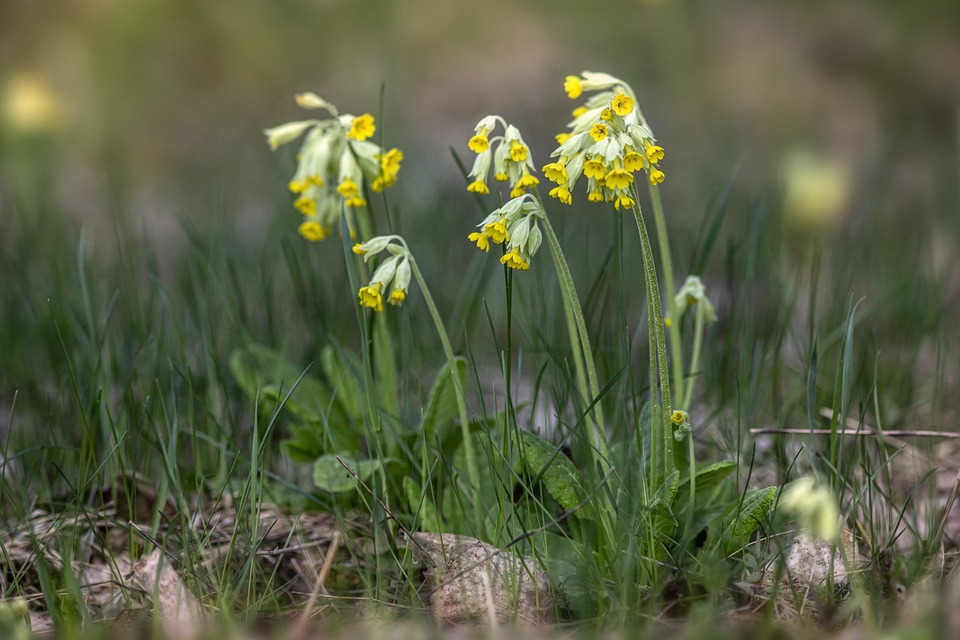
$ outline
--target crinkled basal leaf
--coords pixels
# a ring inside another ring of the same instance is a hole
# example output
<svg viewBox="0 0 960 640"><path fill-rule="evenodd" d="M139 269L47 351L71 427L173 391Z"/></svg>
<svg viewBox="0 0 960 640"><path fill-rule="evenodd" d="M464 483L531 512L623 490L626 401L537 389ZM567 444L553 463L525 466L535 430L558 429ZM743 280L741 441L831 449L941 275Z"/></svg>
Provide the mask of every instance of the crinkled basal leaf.
<svg viewBox="0 0 960 640"><path fill-rule="evenodd" d="M748 544L751 536L756 530L773 505L778 487L773 486L749 493L744 498L741 505L725 517L721 526L721 536L720 540L726 554L734 553Z"/></svg>
<svg viewBox="0 0 960 640"><path fill-rule="evenodd" d="M458 412L457 399L457 389L451 374L452 370L448 361L439 372L430 391L420 426L421 432L428 442L432 442L438 431L448 424L456 417ZM456 368L456 378L461 390L465 389L466 377L466 361L458 356L455 360Z"/></svg>
<svg viewBox="0 0 960 640"><path fill-rule="evenodd" d="M322 438L322 431L316 427L311 425L296 424L290 426L290 433L291 437L281 442L281 450L294 462L300 464L310 463L317 459L323 452L325 447Z"/></svg>
<svg viewBox="0 0 960 640"><path fill-rule="evenodd" d="M566 510L570 510L583 503L587 495L581 476L570 460L556 447L528 432L521 432L524 460L527 471L531 476L540 478L550 495ZM590 504L586 504L575 513L582 518L593 518L594 514Z"/></svg>
<svg viewBox="0 0 960 640"><path fill-rule="evenodd" d="M674 470L653 495L646 516L655 538L654 548L648 551L656 557L665 557L668 548L678 527L678 523L671 507L679 489L679 471Z"/></svg>
<svg viewBox="0 0 960 640"><path fill-rule="evenodd" d="M680 483L680 475L678 470L674 470L665 480L663 484L656 491L651 498L651 505L659 500L668 505L672 504L678 492Z"/></svg>
<svg viewBox="0 0 960 640"><path fill-rule="evenodd" d="M737 463L733 461L722 461L702 467L697 467L695 489L697 503L700 507L700 499L721 485L728 475L736 469ZM682 501L686 500L689 494L689 486L690 480L688 476L681 483L678 492L679 499Z"/></svg>
<svg viewBox="0 0 960 640"><path fill-rule="evenodd" d="M358 486L357 481L351 473L345 468L344 464L354 471L360 479L366 482L374 472L384 464L382 460L365 460L357 461L348 456L340 455L338 460L338 455L328 454L318 458L314 464L313 477L315 485L323 491L334 493L341 493L350 491Z"/></svg>
<svg viewBox="0 0 960 640"><path fill-rule="evenodd" d="M327 387L316 377L306 374L289 364L278 352L257 344L249 344L234 350L230 358L230 368L238 383L251 399L258 398L272 410L282 400L286 399L284 407L304 422L320 430L320 440L336 450L359 451L359 431L353 428L341 405L333 399Z"/></svg>
<svg viewBox="0 0 960 640"><path fill-rule="evenodd" d="M327 345L322 349L320 361L325 375L332 386L337 400L348 414L355 420L359 420L361 416L362 397L358 377L362 371L360 363L348 353L340 348L335 348L331 345Z"/></svg>

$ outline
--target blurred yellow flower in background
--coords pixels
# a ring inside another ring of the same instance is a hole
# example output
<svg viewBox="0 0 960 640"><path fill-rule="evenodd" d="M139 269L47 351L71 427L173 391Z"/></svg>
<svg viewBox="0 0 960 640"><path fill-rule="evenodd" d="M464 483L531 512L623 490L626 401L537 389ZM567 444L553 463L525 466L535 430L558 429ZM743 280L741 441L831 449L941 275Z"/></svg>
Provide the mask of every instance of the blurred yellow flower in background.
<svg viewBox="0 0 960 640"><path fill-rule="evenodd" d="M848 209L852 193L852 171L848 165L837 159L824 154L807 150L795 149L787 154L783 160L781 178L784 197L782 210L786 224L796 229L814 230L832 226L840 221Z"/></svg>
<svg viewBox="0 0 960 640"><path fill-rule="evenodd" d="M62 130L68 122L69 110L65 101L42 75L34 72L25 71L16 74L5 83L2 101L2 112L3 126L14 134L29 135L55 133Z"/></svg>

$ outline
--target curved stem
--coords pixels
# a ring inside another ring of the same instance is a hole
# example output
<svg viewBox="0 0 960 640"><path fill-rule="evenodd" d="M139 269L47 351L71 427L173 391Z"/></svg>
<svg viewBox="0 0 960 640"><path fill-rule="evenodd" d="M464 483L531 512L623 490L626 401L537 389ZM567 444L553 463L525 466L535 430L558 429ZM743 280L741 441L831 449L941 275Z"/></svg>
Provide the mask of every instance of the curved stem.
<svg viewBox="0 0 960 640"><path fill-rule="evenodd" d="M676 316L675 287L671 253L668 238L662 201L658 187L650 185L649 189L653 210L664 277L668 309L668 315L672 321L672 325L670 329L671 355L673 361L674 383L674 390L677 402L683 397L686 384L683 369L681 323Z"/></svg>
<svg viewBox="0 0 960 640"><path fill-rule="evenodd" d="M663 478L667 477L673 470L674 466L672 422L670 418L671 410L670 385L666 346L663 331L663 320L658 281L653 253L648 232L639 205L639 199L635 197L634 214L641 241L648 296L648 323L654 327L651 333L655 343L650 345L651 352L656 349L657 371L652 371L651 389L654 402L654 421L658 418L662 432L663 470ZM656 406L656 386L660 389L660 407Z"/></svg>
<svg viewBox="0 0 960 640"><path fill-rule="evenodd" d="M607 446L602 411L599 400L600 390L593 355L581 306L569 268L554 230L545 214L541 219L544 225L561 286L564 304L568 319L572 316L579 339L575 341L574 330L570 330L571 340L575 363L582 354L583 363L579 366L585 368L589 385L589 396L585 391L582 382L582 372L577 372L585 402L594 402L593 412L594 420L593 431L591 435L592 445L599 448L601 470L605 474L609 466Z"/></svg>
<svg viewBox="0 0 960 640"><path fill-rule="evenodd" d="M701 354L704 325L704 317L703 304L697 304L694 341L690 367L690 377L684 389L684 393L681 407L688 411L691 403Z"/></svg>
<svg viewBox="0 0 960 640"><path fill-rule="evenodd" d="M434 323L448 362L451 379L455 389L455 393L468 469L468 475L471 485L472 493L470 497L474 508L474 516L476 520L477 534L481 534L483 527L483 519L479 497L479 473L477 468L469 426L469 419L467 411L464 392L457 374L456 358L443 323L434 301L417 263L411 254L407 254L412 272L421 290L427 307Z"/></svg>
<svg viewBox="0 0 960 640"><path fill-rule="evenodd" d="M692 535L696 488L696 467L693 436L692 431L685 434L688 441L689 469L689 495L687 507L687 514L684 535L685 539L690 540Z"/></svg>

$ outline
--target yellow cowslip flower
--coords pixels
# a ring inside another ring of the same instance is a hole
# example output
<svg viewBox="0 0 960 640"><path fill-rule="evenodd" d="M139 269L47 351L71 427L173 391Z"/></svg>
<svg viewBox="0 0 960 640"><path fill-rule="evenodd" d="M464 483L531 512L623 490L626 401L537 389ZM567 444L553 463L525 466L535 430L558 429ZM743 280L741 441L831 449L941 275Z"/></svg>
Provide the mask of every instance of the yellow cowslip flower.
<svg viewBox="0 0 960 640"><path fill-rule="evenodd" d="M392 291L388 300L389 304L396 306L400 304L404 301L406 297L406 293L401 289L397 288Z"/></svg>
<svg viewBox="0 0 960 640"><path fill-rule="evenodd" d="M539 179L525 171L524 172L514 185L510 195L513 199L524 194L528 188L533 187L539 184Z"/></svg>
<svg viewBox="0 0 960 640"><path fill-rule="evenodd" d="M337 187L337 192L346 198L354 197L359 194L359 187L351 178L344 178Z"/></svg>
<svg viewBox="0 0 960 640"><path fill-rule="evenodd" d="M645 151L648 161L652 164L656 164L664 158L664 151L662 147L656 145L646 144Z"/></svg>
<svg viewBox="0 0 960 640"><path fill-rule="evenodd" d="M532 175L526 172L524 172L516 184L516 187L525 189L531 187L533 187L539 184L539 179Z"/></svg>
<svg viewBox="0 0 960 640"><path fill-rule="evenodd" d="M685 421L687 417L685 412L681 410L674 410L671 415L671 419L674 424L679 425Z"/></svg>
<svg viewBox="0 0 960 640"><path fill-rule="evenodd" d="M317 211L317 203L315 199L306 195L301 195L294 203L295 208L305 215L310 216L316 215Z"/></svg>
<svg viewBox="0 0 960 640"><path fill-rule="evenodd" d="M308 220L299 225L298 230L301 236L310 241L321 241L330 235L330 230L322 226L315 220Z"/></svg>
<svg viewBox="0 0 960 640"><path fill-rule="evenodd" d="M392 187L396 182L400 167L400 163L403 158L403 153L398 149L394 148L384 154L375 156L379 159L380 173L371 184L371 189L375 192L380 192L385 188Z"/></svg>
<svg viewBox="0 0 960 640"><path fill-rule="evenodd" d="M599 181L604 179L606 172L606 168L601 158L593 158L593 159L586 161L583 168L583 174L588 178L592 178Z"/></svg>
<svg viewBox="0 0 960 640"><path fill-rule="evenodd" d="M288 184L289 190L293 193L301 193L305 191L309 185L307 181L291 180Z"/></svg>
<svg viewBox="0 0 960 640"><path fill-rule="evenodd" d="M563 132L555 135L555 139L558 144L562 145L569 140L571 133Z"/></svg>
<svg viewBox="0 0 960 640"><path fill-rule="evenodd" d="M346 134L347 138L354 139L358 141L363 141L372 136L376 129L373 116L369 114L364 114L355 118L351 124L350 129Z"/></svg>
<svg viewBox="0 0 960 640"><path fill-rule="evenodd" d="M568 178L568 174L565 166L562 160L557 162L547 164L542 167L542 171L547 179L558 184L564 183Z"/></svg>
<svg viewBox="0 0 960 640"><path fill-rule="evenodd" d="M484 227L484 233L496 244L500 244L510 239L506 225L500 221L496 221L488 224Z"/></svg>
<svg viewBox="0 0 960 640"><path fill-rule="evenodd" d="M345 206L349 208L360 208L365 207L367 203L365 199L359 196L354 196L356 197L346 198L344 202Z"/></svg>
<svg viewBox="0 0 960 640"><path fill-rule="evenodd" d="M489 194L489 187L480 179L478 179L468 185L467 190L471 192L483 194Z"/></svg>
<svg viewBox="0 0 960 640"><path fill-rule="evenodd" d="M518 141L512 141L509 151L511 160L518 163L525 161L529 150L526 146Z"/></svg>
<svg viewBox="0 0 960 640"><path fill-rule="evenodd" d="M590 135L594 140L595 142L599 142L605 139L609 134L609 128L603 122L598 122L591 127L590 131Z"/></svg>
<svg viewBox="0 0 960 640"><path fill-rule="evenodd" d="M505 254L501 257L500 262L511 268L519 270L528 270L530 266L528 262L521 257L516 251L512 251Z"/></svg>
<svg viewBox="0 0 960 640"><path fill-rule="evenodd" d="M620 79L605 73L585 71L578 77L568 77L565 88L576 88L577 95L592 93L574 112L574 121L570 122L568 135L558 139L559 147L553 151L552 156L563 160L568 169L567 189L572 191L580 175L585 175L589 181L587 192L590 201L597 202L604 200L618 206L627 206L628 197L623 191L634 182L633 174L644 169L653 185L659 184L664 175L655 164L662 158L662 148L656 146L654 137L640 109L633 89ZM615 169L618 169L607 183L607 175Z"/></svg>
<svg viewBox="0 0 960 640"><path fill-rule="evenodd" d="M366 250L363 243L355 243L352 247L352 251L354 254L362 256L366 254Z"/></svg>
<svg viewBox="0 0 960 640"><path fill-rule="evenodd" d="M567 186L565 185L558 185L558 186L550 190L549 195L557 199L562 203L568 205L572 204L572 195Z"/></svg>
<svg viewBox="0 0 960 640"><path fill-rule="evenodd" d="M564 89L570 99L576 99L582 94L583 88L581 80L578 76L569 75L565 77L564 85Z"/></svg>
<svg viewBox="0 0 960 640"><path fill-rule="evenodd" d="M636 102L630 97L623 93L619 93L612 101L611 106L614 112L618 115L622 117L627 115L633 111Z"/></svg>
<svg viewBox="0 0 960 640"><path fill-rule="evenodd" d="M622 168L614 168L607 173L603 184L610 189L626 190L633 181L633 177L632 173Z"/></svg>
<svg viewBox="0 0 960 640"><path fill-rule="evenodd" d="M631 172L640 171L644 166L644 161L643 156L635 151L631 150L624 154L623 159L624 168Z"/></svg>
<svg viewBox="0 0 960 640"><path fill-rule="evenodd" d="M383 154L376 155L380 163L380 170L385 177L385 182L392 184L395 180L400 168L400 164L403 159L403 152L396 148L393 148Z"/></svg>
<svg viewBox="0 0 960 640"><path fill-rule="evenodd" d="M489 252L489 236L483 233L478 232L474 232L468 235L468 240L475 243L476 243L477 247L485 252Z"/></svg>
<svg viewBox="0 0 960 640"><path fill-rule="evenodd" d="M478 226L480 230L469 235L468 239L482 250L489 251L490 243L506 245L501 263L510 268L522 270L528 270L531 257L537 253L542 243L542 233L538 225L538 220L545 216L541 203L535 196L526 193L510 200L500 207L492 211Z"/></svg>
<svg viewBox="0 0 960 640"><path fill-rule="evenodd" d="M476 153L479 154L489 149L489 141L487 137L487 132L478 133L471 137L468 143L468 147Z"/></svg>
<svg viewBox="0 0 960 640"><path fill-rule="evenodd" d="M369 285L360 288L358 295L362 306L373 309L375 311L379 312L383 311L382 300L382 295L380 290L382 285L378 282L374 282Z"/></svg>
<svg viewBox="0 0 960 640"><path fill-rule="evenodd" d="M473 181L471 191L489 193L485 186L492 168L497 181L508 182L511 186L511 198L524 194L526 189L537 184L537 180L530 175L535 169L531 153L518 129L497 115L488 115L481 119L475 127L475 134L470 141L470 147L478 153L472 167L468 174L468 179ZM499 126L503 126L504 134L493 136L489 135Z"/></svg>
<svg viewBox="0 0 960 640"><path fill-rule="evenodd" d="M631 198L625 194L621 194L614 199L614 207L618 210L622 207L626 209L633 207L636 202Z"/></svg>

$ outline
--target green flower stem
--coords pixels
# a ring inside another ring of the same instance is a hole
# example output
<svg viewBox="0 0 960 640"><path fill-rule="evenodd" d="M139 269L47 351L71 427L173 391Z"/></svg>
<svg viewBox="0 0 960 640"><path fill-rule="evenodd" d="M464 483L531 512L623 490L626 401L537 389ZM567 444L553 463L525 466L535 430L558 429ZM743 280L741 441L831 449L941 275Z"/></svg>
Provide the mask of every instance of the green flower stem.
<svg viewBox="0 0 960 640"><path fill-rule="evenodd" d="M664 456L663 465L663 477L667 478L674 468L673 437L669 373L667 369L667 354L665 340L663 333L663 320L658 281L653 253L648 232L640 209L638 196L634 187L634 196L635 204L633 210L641 241L647 291L648 313L648 323L654 327L650 333L654 341L650 346L651 353L656 348L657 371L651 371L651 391L654 403L654 424L658 419L661 426L662 450ZM656 389L659 385L661 407L656 406Z"/></svg>
<svg viewBox="0 0 960 640"><path fill-rule="evenodd" d="M569 326L572 315L576 328L576 332L570 327L571 345L575 361L578 365L578 377L581 383L581 390L587 403L595 402L593 409L594 421L591 437L593 445L599 448L599 460L601 472L606 475L609 467L609 461L603 417L599 400L600 390L593 355L582 310L571 274L555 232L546 215L541 218L545 228L552 255L561 285L561 291ZM585 365L589 386L590 395L586 394L582 384L582 370ZM579 340L575 340L575 333L579 335ZM584 363L578 362L581 355Z"/></svg>
<svg viewBox="0 0 960 640"><path fill-rule="evenodd" d="M570 270L555 232L547 217L543 214L540 218L545 229L551 253L558 276L571 344L571 351L575 364L581 394L585 403L595 402L593 410L593 420L588 413L585 417L591 440L590 452L599 452L591 465L592 469L599 469L604 478L610 471L610 465L602 412L599 400L599 388L595 365L584 318ZM603 549L617 549L617 539L612 522L615 516L615 508L606 492L601 492L599 514L601 530L606 539ZM590 387L589 394L584 379L585 368Z"/></svg>
<svg viewBox="0 0 960 640"><path fill-rule="evenodd" d="M690 366L690 378L684 388L684 393L681 406L688 411L692 400L696 377L696 372L698 371L701 352L704 327L704 317L703 304L696 304L696 310L694 343Z"/></svg>
<svg viewBox="0 0 960 640"><path fill-rule="evenodd" d="M685 539L689 540L693 533L693 522L695 502L696 484L696 465L695 458L694 443L692 431L685 433L688 443L689 467L690 480L689 478L689 495L687 507L687 514L684 535Z"/></svg>
<svg viewBox="0 0 960 640"><path fill-rule="evenodd" d="M649 190L652 203L665 284L668 308L668 315L673 322L670 330L671 356L673 361L674 381L674 389L677 401L683 397L686 384L683 371L681 324L676 314L675 287L671 253L668 238L662 201L658 187L650 185Z"/></svg>
<svg viewBox="0 0 960 640"><path fill-rule="evenodd" d="M377 313L373 323L373 333L372 337L374 353L376 353L375 364L379 381L378 392L380 402L385 411L392 415L397 415L399 411L399 403L397 385L398 377L394 350L386 316ZM355 216L361 241L367 241L375 237L368 210L365 215L361 214ZM357 259L363 279L367 278L365 263L358 255ZM349 216L347 216L348 228L353 229Z"/></svg>
<svg viewBox="0 0 960 640"><path fill-rule="evenodd" d="M445 354L448 362L451 377L456 393L455 393L461 426L464 447L467 459L468 473L473 495L469 496L473 505L478 535L482 532L483 518L479 493L480 484L478 471L470 434L469 421L464 393L457 375L456 358L442 320L431 294L417 263L412 255L408 253L408 258L411 270L420 288L430 314L433 320Z"/></svg>

